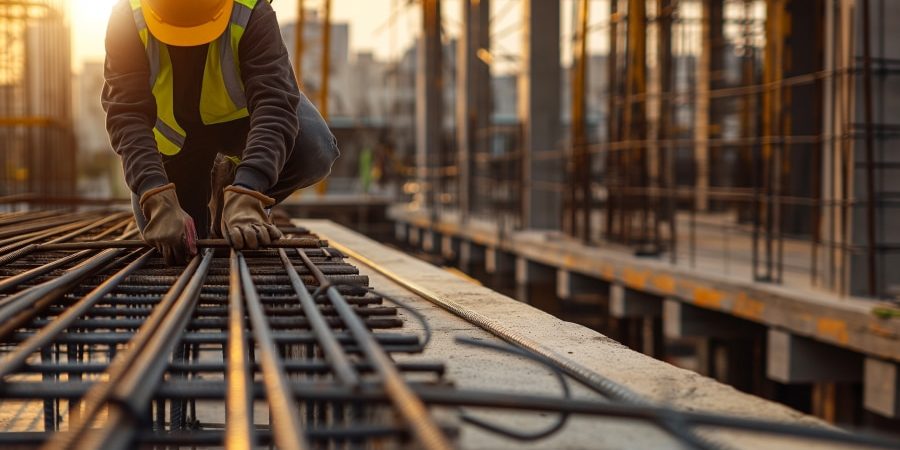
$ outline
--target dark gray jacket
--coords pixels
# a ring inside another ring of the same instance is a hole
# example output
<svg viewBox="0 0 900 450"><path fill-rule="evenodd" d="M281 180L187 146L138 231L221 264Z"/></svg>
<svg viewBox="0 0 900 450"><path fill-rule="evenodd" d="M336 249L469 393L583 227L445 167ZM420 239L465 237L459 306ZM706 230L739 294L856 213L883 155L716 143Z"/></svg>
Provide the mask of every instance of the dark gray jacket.
<svg viewBox="0 0 900 450"><path fill-rule="evenodd" d="M300 96L288 54L281 37L275 13L268 1L260 0L253 13L240 44L238 56L250 117L225 124L204 125L200 118L199 105L203 73L208 45L193 47L169 47L174 72L175 116L179 124L188 133L183 153L198 145L213 146L239 141L246 142L235 183L263 192L275 184L299 131L297 112ZM149 84L150 70L144 48L137 31L128 0L118 2L111 14L106 39L105 84L101 100L107 115L107 128L112 146L122 158L127 184L138 196L151 189L168 183L164 165L165 156L158 153L152 129L156 119L156 103ZM198 183L209 183L209 178L198 173Z"/></svg>

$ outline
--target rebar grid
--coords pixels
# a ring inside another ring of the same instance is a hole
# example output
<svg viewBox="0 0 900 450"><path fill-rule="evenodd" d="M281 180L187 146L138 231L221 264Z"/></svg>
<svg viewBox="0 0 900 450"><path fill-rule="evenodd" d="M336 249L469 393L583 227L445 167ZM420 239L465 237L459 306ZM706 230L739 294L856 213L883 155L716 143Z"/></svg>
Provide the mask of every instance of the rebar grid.
<svg viewBox="0 0 900 450"><path fill-rule="evenodd" d="M0 255L0 403L41 404L43 424L0 433L0 446L55 449L109 449L196 446L248 449L271 444L279 448L394 448L409 444L414 448L450 449L458 433L457 421L436 414L435 407L488 408L558 413L557 423L538 433L506 428L461 412L461 422L520 440L536 440L561 431L570 414L631 419L652 423L689 448L727 448L695 433L698 426L751 431L890 448L898 443L874 437L748 419L675 411L632 396L620 397L628 388L570 372L570 368L517 342L519 348L493 343L458 342L525 357L553 369L566 394L563 398L453 388L445 378L443 363L423 361L393 362L393 354L422 352L431 337L425 318L405 304L371 289L368 278L347 262L347 256L304 229L280 225L287 236L277 247L239 253L223 247L219 241L204 241L202 252L184 268L166 267L154 250L132 243L138 232L121 214L85 213L78 215L0 214L0 234L32 229L37 222L64 217L82 228L62 226L46 229L27 254L13 247ZM569 399L566 375L603 394L606 401ZM398 306L425 325L425 337L403 332ZM57 244L78 244L63 251Z"/></svg>

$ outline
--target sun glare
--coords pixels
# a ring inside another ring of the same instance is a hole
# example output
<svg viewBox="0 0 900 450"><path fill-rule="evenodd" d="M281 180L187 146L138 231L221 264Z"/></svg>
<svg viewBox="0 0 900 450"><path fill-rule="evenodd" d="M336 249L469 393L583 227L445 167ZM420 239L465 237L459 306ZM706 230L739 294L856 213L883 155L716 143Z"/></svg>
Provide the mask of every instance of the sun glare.
<svg viewBox="0 0 900 450"><path fill-rule="evenodd" d="M85 60L102 60L104 53L104 39L110 13L113 7L119 0L69 0L68 4L73 43L73 62L77 67Z"/></svg>
<svg viewBox="0 0 900 450"><path fill-rule="evenodd" d="M69 0L70 12L72 21L78 24L91 24L91 26L99 26L105 29L109 14L112 8L118 0Z"/></svg>

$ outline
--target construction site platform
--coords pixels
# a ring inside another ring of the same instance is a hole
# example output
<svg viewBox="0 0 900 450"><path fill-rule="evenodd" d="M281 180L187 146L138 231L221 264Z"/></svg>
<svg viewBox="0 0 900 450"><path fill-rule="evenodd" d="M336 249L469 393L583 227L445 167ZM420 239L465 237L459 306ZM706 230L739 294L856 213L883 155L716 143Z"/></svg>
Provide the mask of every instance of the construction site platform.
<svg viewBox="0 0 900 450"><path fill-rule="evenodd" d="M498 343L515 340L535 345L540 354L554 355L623 387L649 403L674 407L679 410L755 418L816 427L829 427L819 419L801 414L782 405L740 392L716 381L641 354L583 326L561 320L534 307L493 291L459 275L378 243L354 231L328 221L300 220L295 224L307 227L343 251L380 291L404 300L427 318L436 336L423 356L447 361L447 375L457 386L559 396L559 385L545 369L522 357L498 354L482 349L461 347L454 341L458 336ZM574 416L558 434L534 443L510 442L474 427L462 427L460 448L472 449L525 448L559 449L564 448L682 448L683 443L657 428L638 421ZM810 442L707 429L700 434L728 448L807 448ZM509 414L498 411L483 415L522 430L537 429L553 421L546 415ZM598 393L573 382L573 398L589 400L603 400ZM835 444L815 443L828 449ZM505 337L498 337L495 330L501 330Z"/></svg>
<svg viewBox="0 0 900 450"><path fill-rule="evenodd" d="M326 220L276 221L286 237L259 250L232 250L224 240L199 240L200 253L183 267L170 267L141 240L129 211L85 210L81 211L19 211L0 216L0 448L95 449L167 448L290 449L338 448L493 449L621 449L892 448L898 448L897 439L837 429L820 420L633 351L595 331L558 318Z"/></svg>

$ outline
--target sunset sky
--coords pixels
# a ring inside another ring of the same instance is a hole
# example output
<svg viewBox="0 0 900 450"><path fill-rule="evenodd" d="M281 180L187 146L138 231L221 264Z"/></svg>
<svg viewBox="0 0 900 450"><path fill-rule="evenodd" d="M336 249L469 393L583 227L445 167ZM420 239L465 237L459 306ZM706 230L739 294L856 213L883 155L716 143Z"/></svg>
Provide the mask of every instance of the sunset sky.
<svg viewBox="0 0 900 450"><path fill-rule="evenodd" d="M353 50L368 49L374 51L379 57L386 58L391 56L392 30L388 27L381 27L389 20L393 3L402 10L393 33L393 39L396 43L395 53L408 46L411 41L414 29L418 26L420 13L417 8L401 8L407 0L333 0L332 13L333 20L351 22L351 46ZM112 7L118 0L69 0L73 39L73 62L76 71L83 61L102 60L104 56L104 39L109 13ZM296 16L297 0L275 0L272 4L276 10L281 22L293 21ZM458 28L458 1L447 1L445 8L445 16L454 31ZM307 9L321 5L321 0L306 0Z"/></svg>
<svg viewBox="0 0 900 450"><path fill-rule="evenodd" d="M335 22L348 22L350 26L351 52L370 49L381 60L394 59L410 46L420 27L421 19L421 10L417 1L410 4L409 0L332 0L332 17ZM73 67L76 72L85 61L101 61L104 57L104 40L110 9L118 0L69 0L73 39ZM522 42L522 19L521 0L493 0L491 4L492 12L492 51L495 55L494 69L504 72L517 69L517 56L509 57L518 53ZM457 36L461 28L461 0L442 0L442 10L445 38ZM562 59L565 65L570 59L570 42L573 7L573 1L561 0L562 40ZM297 0L276 0L272 3L282 23L295 21L297 12ZM591 52L604 52L607 45L606 33L599 28L591 33ZM592 8L589 23L598 23L608 19L608 9L603 2L598 2L597 6ZM323 0L305 0L306 9L320 9ZM387 26L394 10L400 11L395 16L394 27Z"/></svg>

